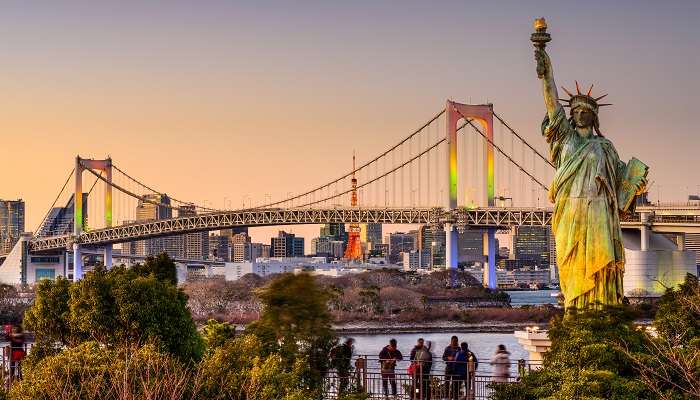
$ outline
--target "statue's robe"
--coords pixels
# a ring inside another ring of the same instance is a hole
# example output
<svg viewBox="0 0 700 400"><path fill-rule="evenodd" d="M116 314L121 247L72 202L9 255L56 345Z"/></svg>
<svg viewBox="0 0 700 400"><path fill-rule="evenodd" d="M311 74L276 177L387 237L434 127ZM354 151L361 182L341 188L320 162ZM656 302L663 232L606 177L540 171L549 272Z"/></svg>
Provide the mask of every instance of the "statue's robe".
<svg viewBox="0 0 700 400"><path fill-rule="evenodd" d="M550 146L550 157L557 169L549 193L549 200L555 204L552 222L552 228L555 239L561 289L565 300L565 307L583 308L598 302L602 304L621 304L623 297L624 250L622 242L617 201L617 189L625 169L625 164L621 162L612 143L607 139L593 134L588 137L582 137L567 119L563 107L559 106L551 122L547 116L542 125L542 132Z"/></svg>

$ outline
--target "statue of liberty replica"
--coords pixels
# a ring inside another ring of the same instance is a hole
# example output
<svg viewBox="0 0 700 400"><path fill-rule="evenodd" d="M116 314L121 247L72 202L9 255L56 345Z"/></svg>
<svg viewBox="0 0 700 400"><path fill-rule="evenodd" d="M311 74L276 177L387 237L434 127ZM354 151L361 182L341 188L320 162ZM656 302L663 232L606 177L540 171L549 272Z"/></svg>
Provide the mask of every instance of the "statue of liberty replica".
<svg viewBox="0 0 700 400"><path fill-rule="evenodd" d="M554 79L552 65L544 46L550 39L545 21L541 18L535 21L535 31L531 38L535 46L535 56L538 76L542 83L547 114L542 124L542 132L549 146L550 159L557 169L549 192L549 200L555 204L552 222L561 287L567 309L574 307L578 309L621 304L623 299L623 277L625 260L620 223L620 216L634 211L635 198L645 190L648 167L635 158L626 163L621 161L611 141L601 134L598 112L600 107L610 105L598 103L605 95L598 97L591 96L592 86L586 93L582 92L577 81L575 95L562 87L570 98L560 100ZM570 110L568 119L563 108L567 106Z"/></svg>

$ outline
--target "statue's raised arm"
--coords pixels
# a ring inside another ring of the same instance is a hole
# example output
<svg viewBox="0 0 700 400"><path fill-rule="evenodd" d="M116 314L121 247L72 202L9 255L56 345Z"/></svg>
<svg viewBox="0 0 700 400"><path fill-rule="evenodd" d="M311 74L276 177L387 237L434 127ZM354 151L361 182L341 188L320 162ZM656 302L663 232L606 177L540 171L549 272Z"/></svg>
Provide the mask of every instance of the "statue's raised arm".
<svg viewBox="0 0 700 400"><path fill-rule="evenodd" d="M540 77L542 82L544 99L550 121L553 120L556 112L561 106L558 101L558 94L553 75L551 60L549 56L544 48L535 48L535 58L537 62L537 66L538 76L541 71L543 73Z"/></svg>
<svg viewBox="0 0 700 400"><path fill-rule="evenodd" d="M546 32L547 26L544 18L537 18L534 24L535 31L531 36L531 40L535 47L535 59L537 63L537 72L538 76L542 81L545 104L548 112L549 119L553 120L556 112L561 106L558 102L558 95L556 85L554 79L551 61L545 49L546 45L551 39L550 35Z"/></svg>

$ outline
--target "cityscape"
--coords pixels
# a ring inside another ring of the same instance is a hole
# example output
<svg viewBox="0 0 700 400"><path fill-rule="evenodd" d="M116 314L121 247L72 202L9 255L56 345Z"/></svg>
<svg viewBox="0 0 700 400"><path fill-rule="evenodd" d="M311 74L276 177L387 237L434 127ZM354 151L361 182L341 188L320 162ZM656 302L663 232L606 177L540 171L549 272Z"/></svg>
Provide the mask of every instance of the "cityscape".
<svg viewBox="0 0 700 400"><path fill-rule="evenodd" d="M447 1L442 4L261 4L241 2L64 5L47 8L12 4L1 19L8 30L4 125L6 150L0 167L0 400L48 399L429 400L618 398L622 399L700 399L700 177L693 167L699 142L691 109L700 87L696 75L699 4L686 0L630 6L590 0L573 13L570 4L475 4Z"/></svg>

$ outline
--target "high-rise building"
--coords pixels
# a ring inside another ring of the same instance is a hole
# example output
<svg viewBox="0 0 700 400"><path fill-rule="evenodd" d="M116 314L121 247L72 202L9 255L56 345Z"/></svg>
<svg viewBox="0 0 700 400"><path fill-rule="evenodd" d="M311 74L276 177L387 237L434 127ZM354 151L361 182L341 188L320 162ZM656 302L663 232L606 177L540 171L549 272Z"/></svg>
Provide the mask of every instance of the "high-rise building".
<svg viewBox="0 0 700 400"><path fill-rule="evenodd" d="M382 243L382 223L368 223L361 226L361 240L369 245L367 247L370 251Z"/></svg>
<svg viewBox="0 0 700 400"><path fill-rule="evenodd" d="M187 259L198 260L207 259L209 258L210 250L208 232L201 232L189 233L182 236L184 251L183 258ZM181 205L178 210L178 217L188 217L197 215L196 208L194 205Z"/></svg>
<svg viewBox="0 0 700 400"><path fill-rule="evenodd" d="M231 237L219 234L210 234L209 239L209 251L210 259L228 262L231 260Z"/></svg>
<svg viewBox="0 0 700 400"><path fill-rule="evenodd" d="M458 233L458 262L463 264L472 265L476 262L482 263L485 262L486 258L484 254L484 230L476 229L468 229L463 232Z"/></svg>
<svg viewBox="0 0 700 400"><path fill-rule="evenodd" d="M293 234L283 231L279 231L278 236L271 239L271 257L304 257L304 239L301 237L297 237Z"/></svg>
<svg viewBox="0 0 700 400"><path fill-rule="evenodd" d="M171 201L167 195L149 193L142 196L136 208L136 221L150 221L169 218L172 218L172 209L168 207ZM166 241L171 251L174 251L172 240L163 238L154 238L133 242L130 247L129 253L141 256L145 256L156 255L166 251Z"/></svg>
<svg viewBox="0 0 700 400"><path fill-rule="evenodd" d="M412 231L407 233L399 232L389 234L387 242L389 245L389 262L395 264L396 264L402 261L403 257L401 253L417 250L417 231Z"/></svg>
<svg viewBox="0 0 700 400"><path fill-rule="evenodd" d="M21 235L25 229L25 204L23 200L19 199L17 200L0 200L0 254L6 254L10 252L14 246L19 240Z"/></svg>
<svg viewBox="0 0 700 400"><path fill-rule="evenodd" d="M514 245L514 252L515 258L522 261L523 265L530 266L549 267L550 263L550 227L528 226L521 226L517 228L516 233L513 239Z"/></svg>
<svg viewBox="0 0 700 400"><path fill-rule="evenodd" d="M270 245L259 243L251 243L251 261L255 261L258 258L270 258L271 249Z"/></svg>
<svg viewBox="0 0 700 400"><path fill-rule="evenodd" d="M73 233L74 229L74 195L71 195L65 207L53 207L37 232L37 236L55 236L69 234ZM87 224L88 218L88 193L82 193L82 206L83 210L82 214L83 224L84 228Z"/></svg>
<svg viewBox="0 0 700 400"><path fill-rule="evenodd" d="M231 246L232 258L233 262L241 262L245 261L256 260L252 253L252 246L251 239L246 232L241 232L233 235L231 242L232 242Z"/></svg>
<svg viewBox="0 0 700 400"><path fill-rule="evenodd" d="M331 251L330 244L333 238L327 236L323 237L312 238L311 245L312 250L316 256L323 256L328 257L331 255Z"/></svg>
<svg viewBox="0 0 700 400"><path fill-rule="evenodd" d="M444 229L433 229L428 225L423 225L418 231L418 249L422 252L421 259L427 257L429 261L427 265L421 262L421 268L440 267L444 267L446 264L446 235Z"/></svg>

